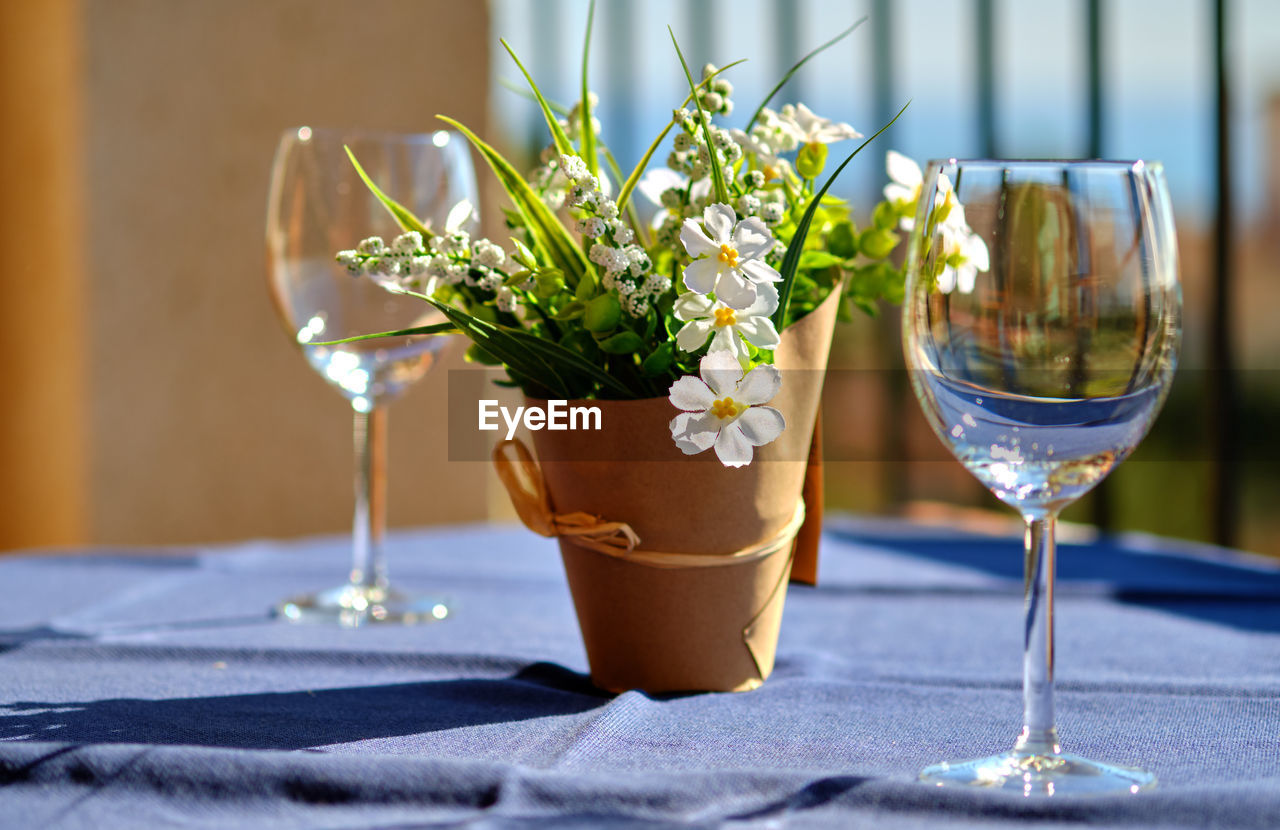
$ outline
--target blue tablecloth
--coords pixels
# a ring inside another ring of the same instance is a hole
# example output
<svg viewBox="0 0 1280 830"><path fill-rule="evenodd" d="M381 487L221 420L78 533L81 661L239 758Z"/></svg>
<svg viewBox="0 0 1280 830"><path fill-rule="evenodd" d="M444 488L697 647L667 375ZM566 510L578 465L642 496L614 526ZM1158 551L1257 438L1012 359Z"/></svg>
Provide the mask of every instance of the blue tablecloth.
<svg viewBox="0 0 1280 830"><path fill-rule="evenodd" d="M1005 750L1020 726L1021 541L838 518L827 523L820 588L790 587L775 674L760 690L744 694L606 697L592 689L555 546L519 528L472 527L395 534L388 548L394 577L402 586L440 589L456 599L456 617L428 627L341 629L270 621L264 610L284 595L334 582L346 571L347 540L326 538L164 554L128 550L0 558L0 827L622 827L1003 827L1032 818L1044 825L1280 828L1280 570L1248 557L1136 537L1060 547L1058 666L1059 727L1066 749L1157 771L1160 789L1137 796L1030 801L998 793L940 790L913 781L927 763Z"/></svg>

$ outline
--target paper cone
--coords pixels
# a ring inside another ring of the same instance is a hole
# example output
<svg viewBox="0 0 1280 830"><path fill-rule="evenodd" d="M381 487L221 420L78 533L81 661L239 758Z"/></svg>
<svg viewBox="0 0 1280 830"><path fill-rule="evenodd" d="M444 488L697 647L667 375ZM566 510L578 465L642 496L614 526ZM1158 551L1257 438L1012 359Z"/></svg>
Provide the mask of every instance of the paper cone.
<svg viewBox="0 0 1280 830"><path fill-rule="evenodd" d="M753 463L743 468L725 468L711 451L687 457L673 443L668 424L677 412L665 397L626 401L576 401L569 404L601 407L602 430L534 431L534 444L554 512L585 512L609 521L625 521L639 535L641 551L727 556L777 538L794 518L802 491L838 300L834 293L822 306L785 331L774 359L783 376L781 392L768 404L782 411L787 427L775 442L756 449ZM561 538L561 549L595 684L612 691L739 691L757 687L772 670L792 550L789 540L775 554L745 562L707 567L655 567L601 554Z"/></svg>

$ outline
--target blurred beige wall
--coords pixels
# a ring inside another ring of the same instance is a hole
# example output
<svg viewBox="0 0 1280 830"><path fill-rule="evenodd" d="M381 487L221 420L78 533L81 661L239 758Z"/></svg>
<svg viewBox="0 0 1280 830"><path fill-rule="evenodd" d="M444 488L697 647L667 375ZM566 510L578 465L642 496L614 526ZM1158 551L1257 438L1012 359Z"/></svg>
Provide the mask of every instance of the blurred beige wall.
<svg viewBox="0 0 1280 830"><path fill-rule="evenodd" d="M406 131L433 129L435 112L446 112L485 132L489 34L486 3L436 0L44 0L0 5L0 111L4 114L0 239L9 261L0 298L0 378L6 398L0 420L0 547L74 543L182 543L340 531L349 527L351 506L351 409L305 362L274 318L265 283L263 241L267 178L280 130L293 125L356 125ZM481 519L486 511L486 468L479 462L448 464L444 430L446 373L461 362L455 353L390 409L390 524Z"/></svg>

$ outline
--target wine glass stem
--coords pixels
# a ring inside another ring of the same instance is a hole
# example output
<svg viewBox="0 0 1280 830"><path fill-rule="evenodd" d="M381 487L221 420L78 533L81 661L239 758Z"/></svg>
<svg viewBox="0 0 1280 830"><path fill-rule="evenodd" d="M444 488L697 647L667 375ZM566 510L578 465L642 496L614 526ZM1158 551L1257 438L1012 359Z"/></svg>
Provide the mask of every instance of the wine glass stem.
<svg viewBox="0 0 1280 830"><path fill-rule="evenodd" d="M353 429L355 456L355 507L353 525L353 562L350 578L352 586L362 589L386 588L387 580L382 544L385 528L386 406L375 406L370 412L355 411Z"/></svg>
<svg viewBox="0 0 1280 830"><path fill-rule="evenodd" d="M1016 750L1039 754L1051 754L1060 751L1054 720L1053 687L1054 657L1053 600L1055 565L1055 513L1026 515L1025 556L1024 700L1024 727L1016 745Z"/></svg>

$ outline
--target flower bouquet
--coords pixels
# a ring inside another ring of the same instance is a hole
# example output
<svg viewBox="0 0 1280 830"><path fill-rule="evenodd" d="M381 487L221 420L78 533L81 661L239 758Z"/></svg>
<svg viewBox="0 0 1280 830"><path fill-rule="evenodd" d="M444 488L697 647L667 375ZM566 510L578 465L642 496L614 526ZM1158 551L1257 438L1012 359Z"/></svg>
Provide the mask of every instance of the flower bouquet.
<svg viewBox="0 0 1280 830"><path fill-rule="evenodd" d="M720 126L734 112L734 90L723 68L707 65L696 82L673 35L671 39L690 89L632 171L624 175L606 146L586 77L591 25L588 17L581 100L566 111L547 100L504 40L544 115L552 142L528 177L462 123L440 116L469 140L506 190L508 246L457 231L465 204L443 229L434 232L364 177L406 231L392 243L372 238L336 255L351 271L435 306L446 321L397 334L461 334L470 339L469 360L501 366L534 408L551 401L589 401L603 411L599 432L534 432L537 461L522 443L500 442L494 460L523 521L538 533L559 538L595 682L608 690L752 689L770 673L796 533L806 517L801 495L833 323L884 298L900 302L903 280L889 258L899 241L896 229L916 210L909 180L896 183L862 229L855 225L848 203L827 194L834 179L871 139L865 139L824 179L829 144L864 137L849 125L819 117L804 105L766 106L794 71L855 29L857 24L799 60L738 129ZM650 222L643 221L635 197L646 194L660 208ZM672 135L664 169L647 169Z"/></svg>

